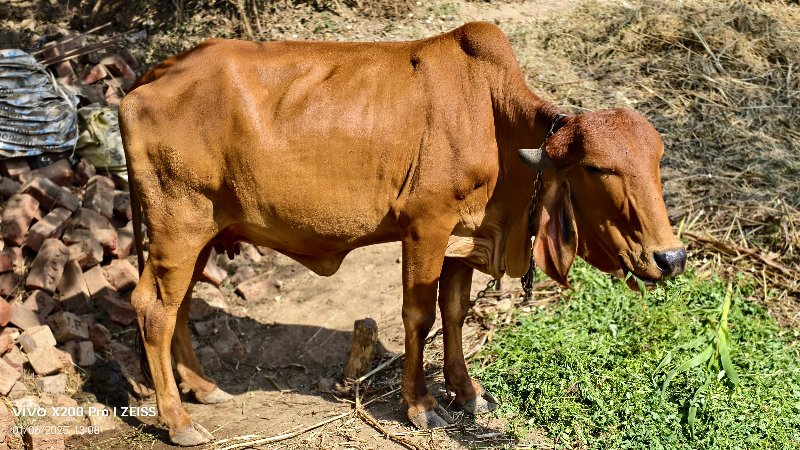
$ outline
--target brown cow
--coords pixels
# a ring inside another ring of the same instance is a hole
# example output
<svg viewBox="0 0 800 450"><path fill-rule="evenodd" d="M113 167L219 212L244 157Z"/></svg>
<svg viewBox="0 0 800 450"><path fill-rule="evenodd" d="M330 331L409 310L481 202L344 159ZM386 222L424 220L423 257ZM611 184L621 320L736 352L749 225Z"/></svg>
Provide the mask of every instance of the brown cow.
<svg viewBox="0 0 800 450"><path fill-rule="evenodd" d="M251 42L213 39L148 71L121 104L120 116L135 209L140 203L150 232L150 257L142 264L140 235L137 239L143 273L132 298L157 394L158 411L176 445L197 445L212 438L182 407L170 361L174 358L181 381L201 403L218 403L231 398L204 375L191 346L187 320L191 291L213 247L230 250L241 240L276 249L321 275L334 275L349 250L372 244L402 240L403 280L403 314L406 354L402 390L411 422L422 428L442 426L452 419L427 389L423 372L423 344L435 317L437 294L444 327L444 376L458 406L473 414L495 409L496 400L469 376L462 352L461 330L467 311L473 268L495 276L519 277L527 271L532 251L527 226L536 170L545 169L538 211L541 215L533 253L540 268L563 284L576 254L601 270L623 276L630 272L651 283L680 272L686 259L683 247L671 231L662 197L659 169L664 144L648 120L627 109L566 116L530 92L506 37L495 25L472 22L444 35L416 41L391 43ZM547 139L546 152L523 149L541 146L550 128L557 131Z"/></svg>

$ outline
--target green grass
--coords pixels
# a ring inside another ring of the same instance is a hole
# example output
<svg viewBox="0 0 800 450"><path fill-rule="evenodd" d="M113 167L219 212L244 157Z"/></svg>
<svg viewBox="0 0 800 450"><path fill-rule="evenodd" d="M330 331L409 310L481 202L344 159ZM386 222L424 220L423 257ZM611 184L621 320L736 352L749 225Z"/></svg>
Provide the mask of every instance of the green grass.
<svg viewBox="0 0 800 450"><path fill-rule="evenodd" d="M552 308L519 315L517 323L500 331L476 362L477 375L485 387L500 397L503 406L499 414L510 417L510 430L522 436L531 429L543 430L559 448L636 449L705 449L800 448L800 347L797 330L780 329L761 306L742 300L751 290L744 278L734 287L728 320L721 320L727 284L719 279L701 280L689 273L642 296L582 263L572 271L573 289L567 299ZM729 329L731 367L720 352L724 323ZM676 372L661 396L668 372L700 355Z"/></svg>

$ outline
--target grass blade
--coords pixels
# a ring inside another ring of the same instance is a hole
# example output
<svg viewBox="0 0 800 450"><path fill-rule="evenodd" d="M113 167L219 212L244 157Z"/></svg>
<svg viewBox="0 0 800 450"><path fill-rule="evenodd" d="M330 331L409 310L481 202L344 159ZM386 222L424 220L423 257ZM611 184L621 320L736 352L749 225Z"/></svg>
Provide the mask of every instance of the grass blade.
<svg viewBox="0 0 800 450"><path fill-rule="evenodd" d="M671 380L679 373L692 369L709 360L714 353L714 349L712 344L709 344L703 352L697 354L692 358L682 364L678 367L669 372L662 386L662 398Z"/></svg>

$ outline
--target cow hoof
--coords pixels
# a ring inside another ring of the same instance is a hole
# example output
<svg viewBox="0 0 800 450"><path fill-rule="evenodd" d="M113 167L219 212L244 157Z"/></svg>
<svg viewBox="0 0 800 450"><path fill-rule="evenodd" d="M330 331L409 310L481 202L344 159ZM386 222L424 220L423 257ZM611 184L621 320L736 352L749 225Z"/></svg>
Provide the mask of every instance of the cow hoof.
<svg viewBox="0 0 800 450"><path fill-rule="evenodd" d="M204 428L203 426L193 420L190 426L174 434L171 438L171 440L174 444L185 447L201 445L209 442L213 439L213 435Z"/></svg>
<svg viewBox="0 0 800 450"><path fill-rule="evenodd" d="M413 417L409 417L412 423L419 429L428 429L445 427L454 421L453 417L441 406L437 405L435 409L436 410L423 412L415 415Z"/></svg>
<svg viewBox="0 0 800 450"><path fill-rule="evenodd" d="M229 401L233 399L233 395L226 392L217 387L211 392L201 397L195 394L197 401L203 404L216 404L223 403Z"/></svg>
<svg viewBox="0 0 800 450"><path fill-rule="evenodd" d="M485 391L482 396L477 396L466 401L465 401L459 405L462 410L468 413L475 415L484 414L496 410L499 405L497 401L489 391Z"/></svg>

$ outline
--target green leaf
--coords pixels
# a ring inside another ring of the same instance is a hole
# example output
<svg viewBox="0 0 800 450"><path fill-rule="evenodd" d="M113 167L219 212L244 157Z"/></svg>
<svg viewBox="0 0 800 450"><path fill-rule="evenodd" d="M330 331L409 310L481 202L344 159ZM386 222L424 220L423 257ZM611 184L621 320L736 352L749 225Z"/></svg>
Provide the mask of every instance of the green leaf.
<svg viewBox="0 0 800 450"><path fill-rule="evenodd" d="M709 344L704 351L695 355L695 356L678 367L669 372L662 386L662 398L671 380L679 373L692 369L709 360L714 353L714 349L712 344Z"/></svg>
<svg viewBox="0 0 800 450"><path fill-rule="evenodd" d="M729 380L730 380L734 387L739 384L740 380L731 360L728 347L729 339L728 332L720 333L719 348L720 359L724 370Z"/></svg>

